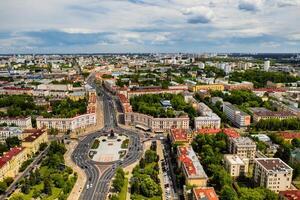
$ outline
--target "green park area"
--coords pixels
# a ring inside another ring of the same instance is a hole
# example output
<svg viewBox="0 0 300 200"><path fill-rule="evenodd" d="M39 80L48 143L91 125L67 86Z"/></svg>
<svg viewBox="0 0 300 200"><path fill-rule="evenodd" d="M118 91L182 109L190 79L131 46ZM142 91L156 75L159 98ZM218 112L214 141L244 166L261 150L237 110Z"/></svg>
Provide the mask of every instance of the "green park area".
<svg viewBox="0 0 300 200"><path fill-rule="evenodd" d="M299 80L299 77L295 77L288 74L289 73L277 72L268 72L260 70L254 69L250 69L243 72L240 72L236 71L230 74L230 81L242 82L243 81L249 81L253 83L254 87L258 88L265 87L267 83L267 81L270 81L274 83L288 83L295 82Z"/></svg>
<svg viewBox="0 0 300 200"><path fill-rule="evenodd" d="M75 183L77 178L77 174L72 172L74 171L65 165L63 156L66 150L63 144L56 142L52 142L50 145L49 150L46 156L42 162L40 167L30 172L29 176L24 178L19 182L19 186L20 190L16 190L16 192L11 195L10 200L29 200L33 199L50 200L56 200L54 199L62 200L66 200L73 187Z"/></svg>

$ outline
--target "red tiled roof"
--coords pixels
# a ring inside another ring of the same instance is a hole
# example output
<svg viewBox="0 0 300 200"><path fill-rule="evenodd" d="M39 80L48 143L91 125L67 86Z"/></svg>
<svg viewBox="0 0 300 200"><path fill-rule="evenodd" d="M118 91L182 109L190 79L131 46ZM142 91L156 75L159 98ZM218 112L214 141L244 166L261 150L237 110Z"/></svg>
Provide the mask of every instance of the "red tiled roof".
<svg viewBox="0 0 300 200"><path fill-rule="evenodd" d="M176 143L176 141L187 141L188 139L188 138L186 130L182 129L171 129L171 133L172 137Z"/></svg>
<svg viewBox="0 0 300 200"><path fill-rule="evenodd" d="M12 148L7 152L4 153L3 156L0 157L0 168L2 168L5 164L11 160L12 160L13 157L17 155L24 150L24 147L15 147L13 148Z"/></svg>
<svg viewBox="0 0 300 200"><path fill-rule="evenodd" d="M123 103L129 103L129 102L125 95L121 94L117 94L117 95L119 98L122 104Z"/></svg>
<svg viewBox="0 0 300 200"><path fill-rule="evenodd" d="M285 191L280 191L279 194L281 197L286 197L283 199L292 200L299 200L300 198L300 190L289 190Z"/></svg>
<svg viewBox="0 0 300 200"><path fill-rule="evenodd" d="M203 200L201 199L210 200L219 200L218 196L217 196L215 191L213 187L204 187L200 188L194 188L193 190L194 196L195 196L197 200Z"/></svg>
<svg viewBox="0 0 300 200"><path fill-rule="evenodd" d="M24 137L23 142L32 142L34 141L39 137L46 131L42 129L32 129L32 134L31 134L25 138Z"/></svg>
<svg viewBox="0 0 300 200"><path fill-rule="evenodd" d="M184 164L189 175L196 175L196 169L191 159L188 157L187 152L187 147L179 147L180 154L181 154L179 158L180 161Z"/></svg>
<svg viewBox="0 0 300 200"><path fill-rule="evenodd" d="M281 132L279 135L285 139L289 139L300 138L300 133L298 132L293 132L295 133L289 132Z"/></svg>

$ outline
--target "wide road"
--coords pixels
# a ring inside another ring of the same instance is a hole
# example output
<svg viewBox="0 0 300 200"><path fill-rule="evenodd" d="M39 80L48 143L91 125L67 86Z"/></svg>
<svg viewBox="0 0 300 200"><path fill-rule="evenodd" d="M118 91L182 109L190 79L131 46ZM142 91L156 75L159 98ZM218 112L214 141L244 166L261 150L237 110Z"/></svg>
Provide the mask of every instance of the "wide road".
<svg viewBox="0 0 300 200"><path fill-rule="evenodd" d="M117 122L115 109L114 102L114 97L107 92L101 87L97 86L92 79L93 79L92 75L88 82L88 83L93 86L97 89L98 98L100 98L103 100L104 124L104 128L83 138L79 143L73 153L72 158L75 163L85 171L87 178L87 182L86 182L81 194L80 199L85 200L105 200L109 190L109 184L115 173L118 166L125 167L133 163L137 160L142 156L143 148L141 144L139 135L133 131L125 130L119 127ZM130 140L128 152L123 160L120 160L116 162L106 163L98 163L89 159L88 154L89 149L92 144L93 140L100 135L109 133L113 129L117 133L126 134ZM101 167L102 171L99 171Z"/></svg>

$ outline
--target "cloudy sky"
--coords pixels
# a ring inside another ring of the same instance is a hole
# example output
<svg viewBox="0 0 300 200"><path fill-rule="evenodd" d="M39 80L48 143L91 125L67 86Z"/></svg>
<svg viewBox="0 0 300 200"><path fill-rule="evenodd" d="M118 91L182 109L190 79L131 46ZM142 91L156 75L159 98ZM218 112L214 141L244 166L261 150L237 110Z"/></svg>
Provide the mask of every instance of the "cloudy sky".
<svg viewBox="0 0 300 200"><path fill-rule="evenodd" d="M206 52L300 52L300 0L0 0L0 53L66 53L121 52L193 52L197 53Z"/></svg>

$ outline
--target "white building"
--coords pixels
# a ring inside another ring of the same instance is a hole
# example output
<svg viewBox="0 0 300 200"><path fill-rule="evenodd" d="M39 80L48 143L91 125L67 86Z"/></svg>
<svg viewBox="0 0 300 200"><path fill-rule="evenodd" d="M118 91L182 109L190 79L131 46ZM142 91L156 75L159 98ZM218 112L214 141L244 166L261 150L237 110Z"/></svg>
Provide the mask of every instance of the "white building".
<svg viewBox="0 0 300 200"><path fill-rule="evenodd" d="M96 124L96 113L90 113L81 115L71 118L49 118L37 117L36 120L37 124L37 128L45 128L49 129L54 128L59 130L60 131L66 131L70 130L71 131L75 131L76 129L80 129L88 127Z"/></svg>
<svg viewBox="0 0 300 200"><path fill-rule="evenodd" d="M25 129L26 128L32 128L32 126L31 117L3 117L1 118L0 119L0 124L5 124L9 126L14 125Z"/></svg>
<svg viewBox="0 0 300 200"><path fill-rule="evenodd" d="M226 170L227 170L232 177L238 177L242 175L246 175L246 174L248 171L249 159L247 158L241 159L238 155L232 154L228 154L224 155L224 162Z"/></svg>
<svg viewBox="0 0 300 200"><path fill-rule="evenodd" d="M223 105L223 111L227 117L235 126L240 127L245 127L250 125L251 121L251 116L248 114L240 110L230 103L228 102L224 102Z"/></svg>
<svg viewBox="0 0 300 200"><path fill-rule="evenodd" d="M265 61L264 64L264 71L269 71L270 65L270 61L268 60L269 61Z"/></svg>
<svg viewBox="0 0 300 200"><path fill-rule="evenodd" d="M258 186L267 188L275 192L284 191L290 189L291 185L292 177L293 173L293 169L279 158L257 158L253 161L255 162L254 169L253 178L254 176L254 181Z"/></svg>
<svg viewBox="0 0 300 200"><path fill-rule="evenodd" d="M217 114L213 113L210 114L210 115L195 117L195 121L194 119L195 124L195 128L196 130L200 129L211 128L215 129L219 129L221 124L221 119Z"/></svg>

